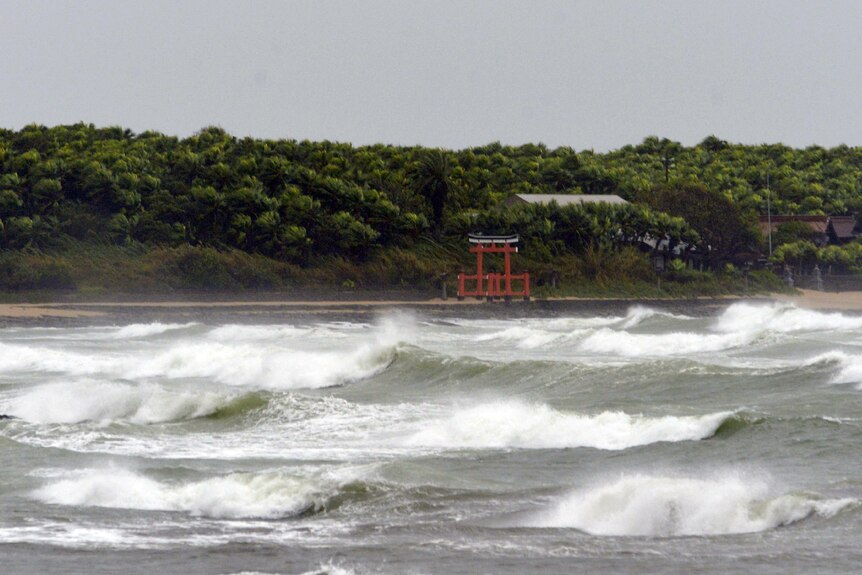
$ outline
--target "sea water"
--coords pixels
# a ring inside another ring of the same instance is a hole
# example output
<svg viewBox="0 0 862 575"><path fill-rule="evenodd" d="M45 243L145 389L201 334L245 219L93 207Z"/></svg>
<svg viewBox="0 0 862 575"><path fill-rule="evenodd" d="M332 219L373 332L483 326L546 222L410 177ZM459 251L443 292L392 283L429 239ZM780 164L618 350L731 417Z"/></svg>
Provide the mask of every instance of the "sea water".
<svg viewBox="0 0 862 575"><path fill-rule="evenodd" d="M305 321L290 325L159 323L58 328L13 327L0 330L0 412L18 418L0 422L0 573L444 573L859 573L862 558L862 316L804 310L787 304L735 303L707 317L633 307L624 315L481 319L388 313L370 322Z"/></svg>

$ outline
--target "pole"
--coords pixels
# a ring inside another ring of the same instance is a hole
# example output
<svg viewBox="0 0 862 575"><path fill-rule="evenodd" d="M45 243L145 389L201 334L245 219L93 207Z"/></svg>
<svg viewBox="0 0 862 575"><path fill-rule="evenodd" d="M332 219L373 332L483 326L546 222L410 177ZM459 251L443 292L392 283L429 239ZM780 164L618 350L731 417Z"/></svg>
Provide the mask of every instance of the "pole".
<svg viewBox="0 0 862 575"><path fill-rule="evenodd" d="M477 287L478 297L484 296L483 281L483 251L482 244L477 244Z"/></svg>

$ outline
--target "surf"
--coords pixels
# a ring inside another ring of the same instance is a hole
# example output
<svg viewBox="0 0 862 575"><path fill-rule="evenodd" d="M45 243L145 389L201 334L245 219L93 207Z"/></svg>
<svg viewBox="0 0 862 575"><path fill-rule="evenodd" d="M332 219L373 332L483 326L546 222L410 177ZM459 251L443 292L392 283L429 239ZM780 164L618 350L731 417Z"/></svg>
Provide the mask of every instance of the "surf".
<svg viewBox="0 0 862 575"><path fill-rule="evenodd" d="M647 537L709 536L763 532L796 523L810 517L831 518L846 509L859 507L861 501L851 498L829 499L813 493L801 492L777 493L766 478L731 472L710 477L632 474L573 491L526 523L532 527L572 528L597 536L642 536Z"/></svg>
<svg viewBox="0 0 862 575"><path fill-rule="evenodd" d="M405 441L407 445L440 447L453 449L470 448L497 449L503 448L550 449L586 447L605 450L619 450L661 442L697 441L713 436L722 425L733 416L734 412L721 412L698 416L663 416L651 417L615 411L607 411L591 415L560 411L547 405L503 400L460 409L448 417L426 422L419 431L412 434Z"/></svg>
<svg viewBox="0 0 862 575"><path fill-rule="evenodd" d="M300 475L277 471L250 473L235 473L199 480L171 482L155 479L143 473L120 468L90 469L76 472L70 477L51 482L29 493L29 497L47 504L67 506L181 512L192 516L222 519L241 519L245 518L272 519L295 517L324 510L330 501L351 484L360 480L368 469L353 467Z"/></svg>

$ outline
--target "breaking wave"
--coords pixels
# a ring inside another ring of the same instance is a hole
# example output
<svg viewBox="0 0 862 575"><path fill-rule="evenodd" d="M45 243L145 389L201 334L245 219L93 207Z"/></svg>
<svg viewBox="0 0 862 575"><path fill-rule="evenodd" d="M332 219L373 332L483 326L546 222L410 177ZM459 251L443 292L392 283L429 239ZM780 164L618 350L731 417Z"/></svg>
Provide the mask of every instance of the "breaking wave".
<svg viewBox="0 0 862 575"><path fill-rule="evenodd" d="M825 365L835 365L839 367L838 371L831 378L830 383L838 384L851 383L855 383L857 389L862 389L862 356L849 354L842 351L830 351L807 360L803 365L807 367Z"/></svg>
<svg viewBox="0 0 862 575"><path fill-rule="evenodd" d="M192 515L216 518L283 518L323 510L339 491L360 478L361 471L357 468L317 474L309 477L291 475L281 472L237 473L209 479L175 484L156 480L139 473L122 469L93 469L75 473L74 477L53 482L31 492L31 497L44 503L69 506L186 512Z"/></svg>
<svg viewBox="0 0 862 575"><path fill-rule="evenodd" d="M331 562L321 564L317 569L300 574L302 575L355 575L355 570Z"/></svg>
<svg viewBox="0 0 862 575"><path fill-rule="evenodd" d="M753 342L758 336L758 332L738 332L722 334L704 334L689 332L680 332L661 334L636 334L608 329L601 329L581 341L581 350L588 352L619 355L627 357L684 355L693 353L723 351L747 345Z"/></svg>
<svg viewBox="0 0 862 575"><path fill-rule="evenodd" d="M692 318L687 316L674 314L641 306L633 306L625 316L556 318L549 320L529 320L520 325L511 326L511 322L489 322L485 323L473 322L472 325L489 328L500 327L501 329L476 337L476 342L497 341L510 341L515 343L517 347L524 349L534 349L578 339L593 332L597 329L605 328L605 331L619 333L617 329L624 330L634 328L652 318L669 318L677 320L687 320Z"/></svg>
<svg viewBox="0 0 862 575"><path fill-rule="evenodd" d="M95 357L87 355L41 347L0 343L0 373L22 371L50 372L63 373L74 375L84 375L93 374L110 369L116 363L109 357Z"/></svg>
<svg viewBox="0 0 862 575"><path fill-rule="evenodd" d="M555 332L536 328L521 326L517 326L477 337L476 342L483 342L499 340L512 341L516 343L517 347L524 349L533 349L543 347L553 342L561 340L568 339L586 331L587 330L577 330L573 332Z"/></svg>
<svg viewBox="0 0 862 575"><path fill-rule="evenodd" d="M122 327L110 336L113 338L120 339L128 339L141 338L155 335L159 335L171 331L186 329L198 325L194 323L178 324L166 324L156 322L147 324L132 324Z"/></svg>
<svg viewBox="0 0 862 575"><path fill-rule="evenodd" d="M678 416L648 417L617 412L606 412L595 415L583 415L558 411L546 405L535 405L511 401L488 403L459 411L447 419L428 421L423 428L406 439L408 445L451 448L532 448L537 449L587 447L609 450L618 450L659 442L695 441L711 437L725 421L733 416L733 412L723 412L700 416Z"/></svg>
<svg viewBox="0 0 862 575"><path fill-rule="evenodd" d="M271 341L275 339L291 339L304 337L312 332L312 328L304 328L287 325L279 326L265 326L243 325L230 324L214 328L207 334L207 338L217 341L224 342L249 341Z"/></svg>
<svg viewBox="0 0 862 575"><path fill-rule="evenodd" d="M162 377L170 379L195 378L208 378L224 384L277 389L320 388L363 379L377 373L388 365L394 359L396 343L377 342L360 345L357 349L344 352L287 350L281 347L269 345L265 346L248 344L230 345L215 343L186 343L177 345L124 371L122 376L129 379L142 379Z"/></svg>
<svg viewBox="0 0 862 575"><path fill-rule="evenodd" d="M209 416L223 417L250 406L260 406L265 403L260 397L250 394L240 396L236 394L196 390L174 390L152 384L135 385L94 381L80 381L72 383L52 384L37 387L8 401L1 410L33 423L77 423L86 421L103 422L124 421L139 424L147 424L183 420Z"/></svg>
<svg viewBox="0 0 862 575"><path fill-rule="evenodd" d="M825 313L796 307L792 304L783 303L761 304L737 303L729 306L717 319L713 329L724 333L747 332L763 330L780 333L790 333L802 331L845 330L862 329L862 316L850 316L839 313Z"/></svg>
<svg viewBox="0 0 862 575"><path fill-rule="evenodd" d="M135 355L124 353L106 353L99 355L60 350L44 347L0 343L0 372L34 372L59 373L71 376L105 376L109 378L131 380L205 378L224 384L273 389L319 388L341 384L370 377L387 367L393 360L402 335L401 325L384 322L361 342L345 349L307 351L293 348L277 341L216 341L183 339L162 350L139 349ZM148 326L129 326L129 337L142 336L156 327ZM173 329L159 323L158 329Z"/></svg>
<svg viewBox="0 0 862 575"><path fill-rule="evenodd" d="M848 507L858 507L861 501L854 499L825 499L812 493L787 493L775 496L767 480L734 474L707 479L637 474L622 477L615 481L573 492L551 509L541 514L528 523L534 527L574 528L596 535L619 536L700 536L760 532L791 524L812 516L830 518Z"/></svg>
<svg viewBox="0 0 862 575"><path fill-rule="evenodd" d="M624 329L629 329L637 326L653 318L666 318L678 320L688 320L693 319L689 316L662 311L647 307L641 306L634 306L628 310L626 317L621 319L621 327Z"/></svg>

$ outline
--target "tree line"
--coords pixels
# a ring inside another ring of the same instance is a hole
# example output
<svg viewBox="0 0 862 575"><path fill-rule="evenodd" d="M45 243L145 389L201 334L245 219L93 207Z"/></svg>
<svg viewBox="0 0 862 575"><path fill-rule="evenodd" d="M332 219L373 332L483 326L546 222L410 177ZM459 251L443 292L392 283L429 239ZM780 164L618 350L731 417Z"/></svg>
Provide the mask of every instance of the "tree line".
<svg viewBox="0 0 862 575"><path fill-rule="evenodd" d="M770 201L774 213L853 213L862 208L858 187L862 150L850 147L793 149L780 145L742 146L709 137L692 147L653 137L605 154L533 144L512 147L496 143L459 151L385 145L355 146L345 143L237 138L214 126L187 138L80 124L52 127L31 125L17 131L0 129L0 231L4 250L61 248L66 239L101 245L201 246L240 250L310 267L319 257L338 256L361 262L386 248L410 248L423 238L438 242L459 239L471 231L520 233L536 257L549 259L565 253L580 253L599 245L612 249L637 244L645 237L667 237L671 243L706 249L714 265L731 259L737 253L757 250L756 214L766 212L766 174L770 175ZM628 205L532 206L506 207L503 202L513 193L562 193L617 194L632 202Z"/></svg>

